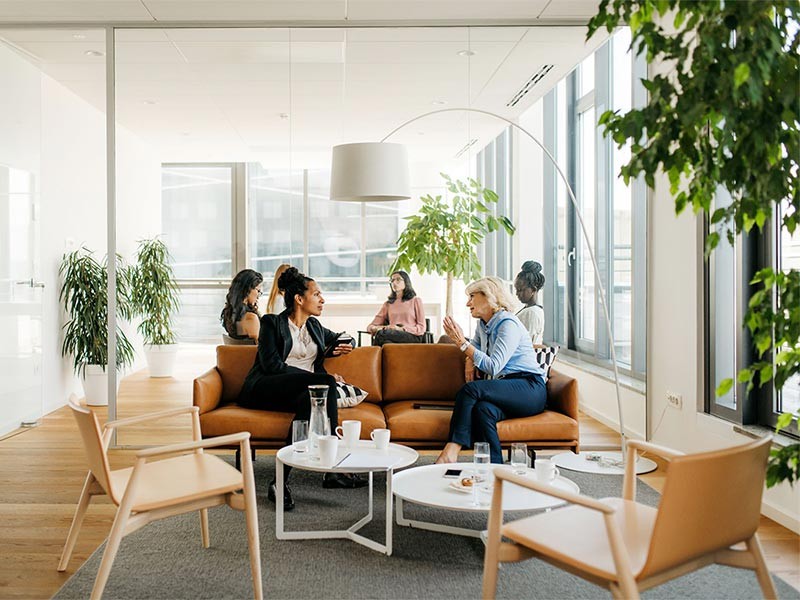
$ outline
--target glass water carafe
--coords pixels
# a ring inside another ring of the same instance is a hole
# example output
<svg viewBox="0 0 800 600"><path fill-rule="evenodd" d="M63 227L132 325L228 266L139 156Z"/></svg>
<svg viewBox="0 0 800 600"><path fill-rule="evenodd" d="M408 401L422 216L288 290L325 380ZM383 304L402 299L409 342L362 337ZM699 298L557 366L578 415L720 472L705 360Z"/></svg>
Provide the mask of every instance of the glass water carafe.
<svg viewBox="0 0 800 600"><path fill-rule="evenodd" d="M318 437L330 435L330 422L327 413L327 400L329 385L308 385L311 407L309 426L309 450L310 456L318 459L319 455L319 448Z"/></svg>

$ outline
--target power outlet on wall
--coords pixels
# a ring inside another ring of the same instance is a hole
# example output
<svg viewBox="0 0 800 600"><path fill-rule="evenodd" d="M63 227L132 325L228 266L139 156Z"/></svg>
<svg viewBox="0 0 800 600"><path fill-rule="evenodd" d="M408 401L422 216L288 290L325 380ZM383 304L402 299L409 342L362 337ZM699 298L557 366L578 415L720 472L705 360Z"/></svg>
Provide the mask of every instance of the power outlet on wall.
<svg viewBox="0 0 800 600"><path fill-rule="evenodd" d="M682 409L682 396L679 394L667 391L666 396L667 402L670 407L677 409Z"/></svg>

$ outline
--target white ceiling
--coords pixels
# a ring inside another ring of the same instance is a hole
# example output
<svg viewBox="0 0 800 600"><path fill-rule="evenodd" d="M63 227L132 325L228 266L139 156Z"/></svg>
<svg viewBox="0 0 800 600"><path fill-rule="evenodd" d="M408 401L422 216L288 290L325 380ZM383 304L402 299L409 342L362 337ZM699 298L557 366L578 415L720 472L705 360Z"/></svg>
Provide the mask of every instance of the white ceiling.
<svg viewBox="0 0 800 600"><path fill-rule="evenodd" d="M152 145L165 161L224 160L259 160L271 166L286 166L290 144L294 164L327 165L332 144L379 139L405 120L435 109L470 106L515 118L603 41L599 35L585 46L585 27L447 27L425 28L125 29L117 31L117 114L119 122ZM243 21L251 19L342 19L346 5L349 20L380 20L478 18L491 12L492 18L553 17L578 16L585 22L596 10L597 1L571 0L486 1L454 0L401 1L363 0L227 1L166 0L42 1L13 2L0 0L0 20L73 20L94 21L145 19L152 21L229 19ZM103 29L33 29L0 29L0 38L78 95L103 111L105 106L105 57L85 55L88 50L106 53ZM497 119L461 112L430 116L400 131L390 140L407 143L417 159L452 157L473 137L482 145L505 126ZM505 104L543 64L556 65L514 109ZM468 49L473 56L458 55Z"/></svg>

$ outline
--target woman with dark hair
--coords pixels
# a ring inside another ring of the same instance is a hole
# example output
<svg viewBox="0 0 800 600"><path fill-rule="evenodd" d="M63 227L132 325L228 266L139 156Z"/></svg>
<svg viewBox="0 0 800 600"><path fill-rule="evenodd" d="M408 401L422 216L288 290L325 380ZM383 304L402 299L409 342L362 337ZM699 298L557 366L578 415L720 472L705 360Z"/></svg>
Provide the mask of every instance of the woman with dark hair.
<svg viewBox="0 0 800 600"><path fill-rule="evenodd" d="M352 344L336 344L338 334L322 326L317 318L321 315L325 301L318 284L291 266L278 278L278 287L282 290L286 310L277 315L267 314L262 317L256 359L244 382L238 401L243 407L283 412L295 413L295 419L308 420L310 416L310 401L308 385L328 385L327 412L332 432L338 424L337 397L337 381L344 381L341 376L327 373L324 368L325 349L330 347L329 356L338 356L352 351ZM351 488L365 485L366 481L351 475L326 472L322 486L329 488ZM292 510L294 504L289 487L284 485L284 510ZM269 485L268 498L274 502L276 491L274 478ZM291 431L286 442L291 443ZM290 469L286 468L287 482Z"/></svg>
<svg viewBox="0 0 800 600"><path fill-rule="evenodd" d="M381 346L387 343L421 343L426 329L424 312L422 300L416 295L407 272L400 270L391 273L390 282L391 293L366 330L373 335L372 345Z"/></svg>
<svg viewBox="0 0 800 600"><path fill-rule="evenodd" d="M244 269L237 274L232 281L226 296L225 304L220 316L222 324L227 334L231 337L238 340L245 340L252 339L253 343L258 340L260 327L257 309L257 303L262 291L263 278L260 273L251 269Z"/></svg>
<svg viewBox="0 0 800 600"><path fill-rule="evenodd" d="M542 265L535 261L527 261L522 265L522 269L516 277L514 284L516 295L519 301L525 306L515 314L529 332L534 345L542 344L545 321L544 311L538 300L538 294L545 284L545 278L542 272Z"/></svg>

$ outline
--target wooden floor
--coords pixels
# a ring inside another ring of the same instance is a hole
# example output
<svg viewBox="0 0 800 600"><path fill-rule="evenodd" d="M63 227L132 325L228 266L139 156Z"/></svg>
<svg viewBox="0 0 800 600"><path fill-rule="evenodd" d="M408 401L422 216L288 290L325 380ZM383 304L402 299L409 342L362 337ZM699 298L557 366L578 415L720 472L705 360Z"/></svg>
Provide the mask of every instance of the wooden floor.
<svg viewBox="0 0 800 600"><path fill-rule="evenodd" d="M0 588L0 598L50 598L103 541L109 532L115 507L106 500L93 501L88 512L69 567L65 573L57 573L56 567L87 469L81 441L69 409L65 407L46 416L39 427L22 431L0 441ZM121 383L118 418L150 412L170 407L191 405L191 380L213 362L213 350L198 346L183 353L175 379L154 380L139 372L127 378ZM770 570L800 590L800 537L762 516L759 532ZM169 419L155 427L134 428L119 435L118 443L122 445L160 444L190 439L189 417ZM587 416L582 416L580 424L582 448L589 449L618 442L615 432ZM117 449L110 452L111 468L130 466L133 462L133 449ZM642 478L658 490L663 486L664 469L661 463L659 470ZM96 411L103 421L106 417L105 408Z"/></svg>

